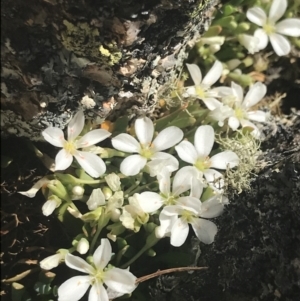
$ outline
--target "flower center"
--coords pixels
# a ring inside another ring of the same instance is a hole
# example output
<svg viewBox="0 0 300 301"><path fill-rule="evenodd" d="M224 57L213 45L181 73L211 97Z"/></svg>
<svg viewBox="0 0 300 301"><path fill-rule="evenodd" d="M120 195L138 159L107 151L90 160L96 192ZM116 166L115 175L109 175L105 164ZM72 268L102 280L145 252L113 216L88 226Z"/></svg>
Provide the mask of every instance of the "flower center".
<svg viewBox="0 0 300 301"><path fill-rule="evenodd" d="M154 152L151 146L152 145L142 145L141 143L141 146L140 155L147 159L150 159L152 156Z"/></svg>
<svg viewBox="0 0 300 301"><path fill-rule="evenodd" d="M203 87L199 86L196 86L195 89L197 96L199 96L199 98L204 98L205 96L205 89L204 91Z"/></svg>
<svg viewBox="0 0 300 301"><path fill-rule="evenodd" d="M209 159L209 157L207 157L203 159L203 158L197 160L195 164L194 165L198 170L202 171L202 172L210 167L211 163Z"/></svg>
<svg viewBox="0 0 300 301"><path fill-rule="evenodd" d="M275 26L267 22L267 23L263 25L263 27L264 31L268 34L266 35L269 35L275 32Z"/></svg>
<svg viewBox="0 0 300 301"><path fill-rule="evenodd" d="M181 213L181 218L187 222L187 223L191 223L194 218L194 217L192 212L187 210L183 210Z"/></svg>
<svg viewBox="0 0 300 301"><path fill-rule="evenodd" d="M102 270L95 270L95 271L92 276L93 276L91 280L91 285L93 285L97 282L99 283L103 283L104 281L104 276L105 272Z"/></svg>
<svg viewBox="0 0 300 301"><path fill-rule="evenodd" d="M72 155L74 154L77 148L76 147L75 143L72 141L66 141L64 144L63 148L67 151L66 152L70 153Z"/></svg>
<svg viewBox="0 0 300 301"><path fill-rule="evenodd" d="M176 198L175 196L171 194L165 195L162 194L163 200L164 198L164 203L166 206L171 205L176 205L177 196Z"/></svg>
<svg viewBox="0 0 300 301"><path fill-rule="evenodd" d="M237 119L241 120L242 119L246 119L246 115L247 116L245 112L245 110L241 109L243 108L237 107L234 112L235 112L235 117L236 115Z"/></svg>

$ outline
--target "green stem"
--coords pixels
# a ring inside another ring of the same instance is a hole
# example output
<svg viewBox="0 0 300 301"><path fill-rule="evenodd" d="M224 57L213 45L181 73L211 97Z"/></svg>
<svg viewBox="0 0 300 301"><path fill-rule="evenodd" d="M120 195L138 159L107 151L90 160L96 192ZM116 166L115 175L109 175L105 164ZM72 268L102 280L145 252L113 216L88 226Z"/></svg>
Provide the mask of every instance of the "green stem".
<svg viewBox="0 0 300 301"><path fill-rule="evenodd" d="M146 242L146 243L142 249L140 249L140 251L128 261L119 268L125 269L126 268L136 260L145 252L156 244L160 239L161 238L157 238L155 234L155 230L147 237Z"/></svg>
<svg viewBox="0 0 300 301"><path fill-rule="evenodd" d="M102 211L101 215L100 216L98 221L97 230L92 240L91 245L89 251L90 256L93 253L95 245L102 230L108 223L109 221L109 216L104 212L106 211Z"/></svg>

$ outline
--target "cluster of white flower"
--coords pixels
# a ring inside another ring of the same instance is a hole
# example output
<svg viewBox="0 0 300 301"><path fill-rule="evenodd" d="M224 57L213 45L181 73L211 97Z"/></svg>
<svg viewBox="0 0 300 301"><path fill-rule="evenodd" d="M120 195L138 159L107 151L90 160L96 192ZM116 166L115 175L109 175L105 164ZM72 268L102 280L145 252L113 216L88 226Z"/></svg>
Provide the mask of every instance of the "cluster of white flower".
<svg viewBox="0 0 300 301"><path fill-rule="evenodd" d="M95 178L103 176L103 180L85 180L80 185L80 179L72 186L74 177L70 175L56 174L57 178L43 178L28 191L21 193L33 198L39 189L48 190L48 199L43 208L43 213L48 216L65 201L77 200L86 201L87 212L83 214L75 207L69 206L68 210L73 216L93 225L107 226L112 231L106 236L113 241L125 231L139 232L142 225L146 225L151 215L156 215L159 222L154 231L157 240L169 236L171 245L180 247L187 238L190 224L199 240L207 244L212 243L217 232L217 226L206 218L213 218L221 214L228 200L223 194L224 176L219 170L236 167L240 160L233 151L224 151L210 156L214 143L215 135L213 127L209 125L199 126L195 133L194 144L184 139L184 132L176 126L167 127L156 135L153 122L147 117L138 118L134 124L136 139L127 133L119 134L111 139L114 150L126 157L120 165L121 174L110 173L104 176L106 166L103 160L91 150L91 146L109 137L111 133L103 129L92 130L81 137L80 135L84 127L84 113L80 110L68 124L68 141L65 140L62 130L52 127L43 131L44 138L53 145L62 148L58 153L55 160L55 170L64 170L70 167L74 156L81 167L86 173ZM96 249L93 257L94 263L90 265L80 258L72 255L66 250L44 259L40 265L45 269L51 269L64 260L68 267L90 274L87 276L76 276L66 281L58 290L59 300L79 300L91 284L92 286L88 300L94 300L97 296L101 296L100 300L108 300L112 295L117 296L134 291L135 278L129 271L116 268L104 270L111 256L111 247L107 239L102 239L100 247ZM153 191L139 186L129 187L122 183L122 178L133 177L137 179L145 174L157 184ZM73 242L74 250L84 255L95 243L90 244L84 235L80 234ZM90 196L85 196L84 184L88 183L95 184L95 181L103 184L92 190ZM203 191L210 187L212 191L208 199L203 200ZM164 151L173 148L173 155ZM179 169L180 164L189 164ZM103 282L109 290L104 289Z"/></svg>
<svg viewBox="0 0 300 301"><path fill-rule="evenodd" d="M268 17L265 12L262 8L258 7L254 7L249 9L246 14L247 17L250 21L259 26L263 27L256 30L253 37L249 36L243 39L244 46L248 49L250 53L254 53L266 48L269 40L276 54L279 56L287 55L290 52L291 48L290 42L283 36L285 35L293 37L300 37L300 19L294 18L290 18L277 22L285 13L288 5L287 0L273 0L269 12Z"/></svg>
<svg viewBox="0 0 300 301"><path fill-rule="evenodd" d="M260 133L256 125L250 121L265 122L268 120L268 114L262 111L258 110L249 111L249 109L263 99L267 91L266 85L258 82L251 86L244 99L243 87L233 82L232 81L231 87L220 86L222 87L210 88L220 78L223 69L221 62L216 61L202 81L202 74L200 68L194 64L186 64L194 83L194 86L186 87L185 97L193 97L202 100L210 111L210 117L218 122L219 126L223 126L225 121L228 120L228 126L235 132L241 124L242 127L249 127L253 129L252 134L259 139Z"/></svg>

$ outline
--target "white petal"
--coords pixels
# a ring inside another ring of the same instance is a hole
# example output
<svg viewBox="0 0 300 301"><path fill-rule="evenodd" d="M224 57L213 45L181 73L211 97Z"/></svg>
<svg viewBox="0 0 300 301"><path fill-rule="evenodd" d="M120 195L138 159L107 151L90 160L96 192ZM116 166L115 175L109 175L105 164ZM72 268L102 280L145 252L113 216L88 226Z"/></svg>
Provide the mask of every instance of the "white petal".
<svg viewBox="0 0 300 301"><path fill-rule="evenodd" d="M171 245L178 247L182 245L185 241L188 235L189 231L189 227L188 223L187 223L180 218L178 218L173 225L171 231Z"/></svg>
<svg viewBox="0 0 300 301"><path fill-rule="evenodd" d="M203 189L205 186L203 182L203 179L196 178L192 178L192 181L190 195L191 197L200 198L201 194L202 196Z"/></svg>
<svg viewBox="0 0 300 301"><path fill-rule="evenodd" d="M193 81L196 86L201 84L202 79L202 74L200 68L195 64L186 64L186 65L191 76Z"/></svg>
<svg viewBox="0 0 300 301"><path fill-rule="evenodd" d="M276 30L278 33L294 37L299 37L300 35L300 19L292 18L288 19L286 19L280 22L275 26Z"/></svg>
<svg viewBox="0 0 300 301"><path fill-rule="evenodd" d="M160 195L154 192L142 192L138 197L138 201L140 206L144 212L149 213L155 212L156 211L163 205L163 201Z"/></svg>
<svg viewBox="0 0 300 301"><path fill-rule="evenodd" d="M43 131L42 134L45 140L51 144L58 147L63 147L65 141L64 136L64 134L62 130L58 128L53 127L49 127Z"/></svg>
<svg viewBox="0 0 300 301"><path fill-rule="evenodd" d="M258 111L255 111L247 112L247 117L251 120L259 122L266 122L267 120L267 116L269 115L265 112L257 110Z"/></svg>
<svg viewBox="0 0 300 301"><path fill-rule="evenodd" d="M81 110L79 111L78 111L68 125L68 140L71 141L75 139L81 132L83 130L84 124L84 115L82 110Z"/></svg>
<svg viewBox="0 0 300 301"><path fill-rule="evenodd" d="M100 246L96 249L93 255L93 257L94 263L97 269L102 270L106 267L110 260L112 255L112 249L109 240L105 238L103 238L102 237Z"/></svg>
<svg viewBox="0 0 300 301"><path fill-rule="evenodd" d="M195 86L188 86L190 87L186 87L186 89L184 93L183 94L184 97L190 97L197 96L197 94Z"/></svg>
<svg viewBox="0 0 300 301"><path fill-rule="evenodd" d="M141 144L147 145L151 143L153 136L154 132L154 128L153 123L148 117L144 117L142 118L138 118L135 122L135 132L137 137Z"/></svg>
<svg viewBox="0 0 300 301"><path fill-rule="evenodd" d="M214 240L214 238L217 232L217 226L212 222L207 220L201 219L195 219L192 224L191 224L194 231L199 240L206 244L211 244Z"/></svg>
<svg viewBox="0 0 300 301"><path fill-rule="evenodd" d="M145 166L147 162L147 159L139 155L131 155L123 160L121 164L120 169L121 173L122 173L127 176L132 176L138 174Z"/></svg>
<svg viewBox="0 0 300 301"><path fill-rule="evenodd" d="M228 122L229 127L234 131L237 130L238 126L239 128L240 122L237 118L232 116L233 117L229 117Z"/></svg>
<svg viewBox="0 0 300 301"><path fill-rule="evenodd" d="M81 299L84 295L88 289L90 285L90 276L76 276L69 279L62 284L58 289L58 301L68 301L72 300L73 301L77 301Z"/></svg>
<svg viewBox="0 0 300 301"><path fill-rule="evenodd" d="M180 144L175 147L175 149L180 159L188 163L193 164L196 162L197 158L197 154L196 150L194 146L191 142L187 141L182 141Z"/></svg>
<svg viewBox="0 0 300 301"><path fill-rule="evenodd" d="M177 202L177 205L181 207L182 210L186 210L191 212L196 215L199 215L201 211L202 203L198 198L187 196L183 196L185 197L180 197Z"/></svg>
<svg viewBox="0 0 300 301"><path fill-rule="evenodd" d="M194 141L195 147L197 151L198 157L204 158L208 156L209 156L210 153L212 149L214 142L214 130L212 126L208 125L204 125L199 127L196 131Z"/></svg>
<svg viewBox="0 0 300 301"><path fill-rule="evenodd" d="M210 158L211 166L213 168L222 169L226 169L227 167L232 168L238 165L239 163L239 159L236 153L228 150L217 154Z"/></svg>
<svg viewBox="0 0 300 301"><path fill-rule="evenodd" d="M172 147L181 141L183 137L183 131L179 128L175 126L171 126L167 128L166 128L160 132L153 142L153 146L156 151L160 151L165 150Z"/></svg>
<svg viewBox="0 0 300 301"><path fill-rule="evenodd" d="M258 128L253 123L248 120L241 120L242 127L248 127L253 128L253 131L251 132L252 136L253 136L257 139L259 139L261 135L261 134Z"/></svg>
<svg viewBox="0 0 300 301"><path fill-rule="evenodd" d="M68 168L72 163L73 159L73 156L69 153L64 150L66 149L61 149L56 156L55 161L55 170L64 170Z"/></svg>
<svg viewBox="0 0 300 301"><path fill-rule="evenodd" d="M41 260L39 264L42 269L46 270L50 270L58 266L60 262L64 259L64 256L60 253L58 253L47 257L42 260Z"/></svg>
<svg viewBox="0 0 300 301"><path fill-rule="evenodd" d="M262 26L266 23L267 17L265 11L258 7L254 7L249 9L248 10L246 14L247 18L252 22L260 26Z"/></svg>
<svg viewBox="0 0 300 301"><path fill-rule="evenodd" d="M119 292L125 294L129 294L133 291L135 290L136 286L135 284L136 278L132 273L127 270L122 269L114 267L106 272L105 273L104 279L104 283L111 289L117 292Z"/></svg>
<svg viewBox="0 0 300 301"><path fill-rule="evenodd" d="M227 96L232 94L232 88L223 86L219 86L221 87L217 87L213 89L213 90L217 92L218 96L218 97L222 97Z"/></svg>
<svg viewBox="0 0 300 301"><path fill-rule="evenodd" d="M178 196L182 193L190 189L191 189L192 182L192 178L197 178L198 174L196 168L192 166L186 166L182 168L175 174L173 181L172 190L172 194L176 196Z"/></svg>
<svg viewBox="0 0 300 301"><path fill-rule="evenodd" d="M203 98L202 100L206 106L209 110L213 110L219 108L222 104L221 102L214 98Z"/></svg>
<svg viewBox="0 0 300 301"><path fill-rule="evenodd" d="M262 99L265 95L267 91L266 85L263 84L259 82L257 82L252 86L246 95L244 100L243 102L243 106L246 108L248 108L255 105L256 104L260 101L262 100Z"/></svg>
<svg viewBox="0 0 300 301"><path fill-rule="evenodd" d="M41 189L44 185L49 183L51 181L46 177L44 177L38 181L27 191L23 191L17 192L30 198L36 197L35 196L39 189Z"/></svg>
<svg viewBox="0 0 300 301"><path fill-rule="evenodd" d="M159 189L162 194L167 195L169 194L171 190L170 186L171 186L170 182L171 182L170 176L170 172L166 169L162 170L157 176L157 177L159 185Z"/></svg>
<svg viewBox="0 0 300 301"><path fill-rule="evenodd" d="M279 34L274 33L270 35L270 41L275 52L278 56L288 55L291 49L290 42L283 36Z"/></svg>
<svg viewBox="0 0 300 301"><path fill-rule="evenodd" d="M78 162L85 171L86 173L95 178L97 178L104 174L106 170L106 166L102 159L98 156L95 154L87 152L77 151L74 155Z"/></svg>
<svg viewBox="0 0 300 301"><path fill-rule="evenodd" d="M269 15L269 19L272 23L276 23L284 14L287 8L287 1L285 0L273 0L270 8Z"/></svg>
<svg viewBox="0 0 300 301"><path fill-rule="evenodd" d="M220 195L216 195L202 203L201 212L200 216L206 218L213 218L218 216L221 215L224 209L224 203L222 203L222 196Z"/></svg>
<svg viewBox="0 0 300 301"><path fill-rule="evenodd" d="M57 202L54 200L47 200L42 207L42 211L43 215L47 216L51 215L56 208L57 206Z"/></svg>
<svg viewBox="0 0 300 301"><path fill-rule="evenodd" d="M239 85L234 82L232 82L231 85L233 94L236 98L237 101L241 103L243 99L244 95L243 97L243 88Z"/></svg>
<svg viewBox="0 0 300 301"><path fill-rule="evenodd" d="M259 43L258 41L257 48L260 50L265 49L267 47L269 39L267 34L266 33L263 29L257 29L254 33L254 37L258 38Z"/></svg>
<svg viewBox="0 0 300 301"><path fill-rule="evenodd" d="M102 283L99 283L97 280L92 286L92 287L89 294L88 301L109 301L109 298L107 292Z"/></svg>
<svg viewBox="0 0 300 301"><path fill-rule="evenodd" d="M112 139L112 144L115 149L122 151L131 153L135 153L139 152L140 148L140 145L137 140L128 134L120 134L113 138Z"/></svg>
<svg viewBox="0 0 300 301"><path fill-rule="evenodd" d="M209 184L214 186L220 189L224 186L224 180L223 175L219 172L213 169L208 169L204 171L204 176L207 181Z"/></svg>
<svg viewBox="0 0 300 301"><path fill-rule="evenodd" d="M111 133L106 130L102 129L97 129L87 133L75 143L78 148L83 148L88 147L94 145L99 142L104 140L110 136L111 136Z"/></svg>
<svg viewBox="0 0 300 301"><path fill-rule="evenodd" d="M154 153L151 159L151 161L146 164L146 167L148 167L150 174L151 177L159 175L161 171L165 169L170 173L178 169L179 163L177 159L172 155L167 153L161 152L156 152L158 153Z"/></svg>
<svg viewBox="0 0 300 301"><path fill-rule="evenodd" d="M94 268L84 260L81 258L77 256L75 256L69 253L68 252L65 258L65 264L69 267L76 270L84 273L91 274L94 272Z"/></svg>
<svg viewBox="0 0 300 301"><path fill-rule="evenodd" d="M93 189L93 190L87 202L86 203L89 209L90 210L94 210L101 206L105 205L105 197L101 189L102 188L96 188L98 189Z"/></svg>
<svg viewBox="0 0 300 301"><path fill-rule="evenodd" d="M223 69L222 63L219 61L215 61L214 65L213 65L209 71L203 79L202 84L204 84L210 87L215 83L216 83L221 76Z"/></svg>

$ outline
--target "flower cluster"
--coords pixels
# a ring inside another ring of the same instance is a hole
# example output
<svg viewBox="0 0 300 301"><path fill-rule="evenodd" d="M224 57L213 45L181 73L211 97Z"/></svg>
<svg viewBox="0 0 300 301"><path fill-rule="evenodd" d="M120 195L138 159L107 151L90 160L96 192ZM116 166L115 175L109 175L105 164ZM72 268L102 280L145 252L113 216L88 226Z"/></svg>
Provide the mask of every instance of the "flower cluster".
<svg viewBox="0 0 300 301"><path fill-rule="evenodd" d="M108 238L114 243L124 234L130 232L137 233L151 224L152 230L146 244L146 249L165 237L170 237L171 245L178 247L184 243L189 232L189 224L199 240L210 245L214 240L217 230L216 224L206 219L214 218L221 214L228 200L223 194L224 174L220 171L238 166L239 158L233 151L218 151L211 154L214 144L215 135L213 127L206 125L198 126L194 136L194 144L184 139L184 131L176 126L169 126L156 134L153 122L147 117L138 118L134 125L136 138L127 133L118 134L110 140L114 149L102 149L99 156L89 147L109 137L111 133L105 130L93 130L80 137L84 124L83 112L79 111L70 122L68 126L68 138L66 142L62 130L51 127L42 132L46 140L57 147L62 147L55 159L55 170L77 170L76 175L82 175L78 178L71 174L56 173L52 176L41 179L28 191L20 193L33 197L40 188L48 199L43 208L44 215L48 215L64 207L74 216L90 227L96 227L96 234L92 237L84 233L77 235L73 242L73 248L60 251L56 254L44 259L41 263L42 269L52 269L63 261L71 268L89 274L85 276L76 276L68 280L60 286L58 292L59 300L79 300L91 285L89 300L105 300L125 294L130 294L135 288L135 278L129 271L113 267L106 267L112 256L111 246L108 240L102 238L100 247L95 248L100 233L104 228ZM120 164L120 173L113 172L113 165L106 165L100 156L109 157L126 157ZM95 250L91 265L79 257L70 254L75 251L82 255ZM78 201L87 203L85 212L79 211L73 202ZM73 155L79 163L71 166ZM77 173L81 168L84 173ZM68 204L67 208L61 204ZM116 263L113 258L112 264ZM77 149L82 147L83 151Z"/></svg>

